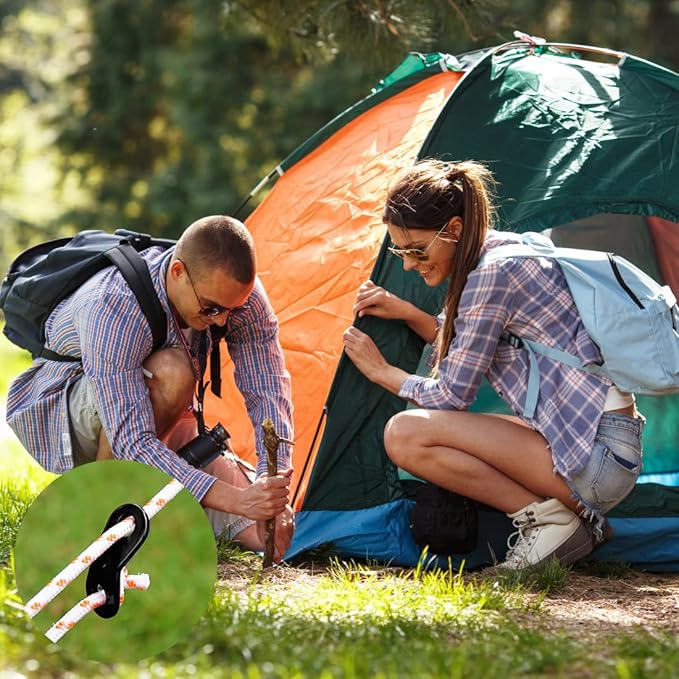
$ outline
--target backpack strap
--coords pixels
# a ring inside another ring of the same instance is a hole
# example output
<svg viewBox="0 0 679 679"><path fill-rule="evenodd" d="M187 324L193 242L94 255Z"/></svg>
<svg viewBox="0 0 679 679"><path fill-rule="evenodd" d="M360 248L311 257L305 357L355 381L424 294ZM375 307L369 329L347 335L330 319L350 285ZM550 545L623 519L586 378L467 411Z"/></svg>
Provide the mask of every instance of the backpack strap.
<svg viewBox="0 0 679 679"><path fill-rule="evenodd" d="M136 297L144 314L149 322L153 338L153 352L157 351L165 344L167 336L167 317L155 290L148 267L145 261L133 246L127 243L122 243L104 254L118 268Z"/></svg>
<svg viewBox="0 0 679 679"><path fill-rule="evenodd" d="M523 413L524 417L530 419L534 417L540 389L540 377L536 354L542 355L577 369L594 374L606 375L606 371L600 366L595 364L584 365L580 359L574 355L560 349L551 347L538 341L522 338L506 330L501 335L500 339L519 349L525 349L528 355L529 365L529 375ZM558 260L556 249L551 240L542 234L530 233L523 234L521 243L511 243L499 246L487 253L480 259L479 267L505 257L535 258L540 257L545 257Z"/></svg>
<svg viewBox="0 0 679 679"><path fill-rule="evenodd" d="M606 375L605 371L599 366L595 364L584 365L580 359L572 354L536 341L520 337L508 331L504 331L500 339L519 349L525 349L528 355L529 363L529 374L526 397L524 405L523 416L531 420L534 416L540 388L540 374L536 354L540 354L575 368L591 373Z"/></svg>

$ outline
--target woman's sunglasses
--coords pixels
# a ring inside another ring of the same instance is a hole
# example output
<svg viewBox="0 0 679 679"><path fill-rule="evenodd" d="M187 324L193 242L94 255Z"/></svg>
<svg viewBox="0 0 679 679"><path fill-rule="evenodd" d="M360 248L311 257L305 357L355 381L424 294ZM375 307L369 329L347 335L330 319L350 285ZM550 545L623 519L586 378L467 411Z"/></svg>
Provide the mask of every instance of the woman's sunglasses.
<svg viewBox="0 0 679 679"><path fill-rule="evenodd" d="M190 283L200 307L198 313L203 316L209 318L215 317L231 310L230 309L217 305L203 305L194 285L187 266L181 259L177 258L183 265Z"/></svg>
<svg viewBox="0 0 679 679"><path fill-rule="evenodd" d="M410 258L422 262L429 260L429 250L437 239L439 239L444 242L452 243L456 243L459 241L457 240L440 236L448 226L448 221L438 232L426 247L427 248L399 248L395 246L389 246L388 251L401 259Z"/></svg>

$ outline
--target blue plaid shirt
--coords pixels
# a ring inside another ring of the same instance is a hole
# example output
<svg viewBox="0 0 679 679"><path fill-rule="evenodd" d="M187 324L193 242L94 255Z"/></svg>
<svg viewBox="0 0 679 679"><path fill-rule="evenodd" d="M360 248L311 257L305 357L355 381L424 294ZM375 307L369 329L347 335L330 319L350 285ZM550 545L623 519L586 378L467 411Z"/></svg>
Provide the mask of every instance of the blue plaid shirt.
<svg viewBox="0 0 679 679"><path fill-rule="evenodd" d="M455 324L455 337L445 358L440 362L438 379L410 375L403 383L398 396L414 401L422 408L465 410L474 402L483 376L517 415L521 417L526 396L529 368L527 352L499 340L503 331L564 349L587 363L602 363L600 352L585 330L561 269L556 261L546 258L504 258L472 271L462 294ZM540 373L540 393L534 417L526 422L542 434L550 446L555 467L566 478L582 469L590 456L610 381L538 355L537 359ZM516 234L489 231L482 252L507 242L520 240Z"/></svg>
<svg viewBox="0 0 679 679"><path fill-rule="evenodd" d="M152 350L153 341L150 327L132 291L116 268L110 267L95 275L56 308L46 322L47 346L57 353L82 357L82 361L61 362L38 359L10 385L7 406L7 421L29 453L47 470L60 474L73 467L68 410L67 389L84 373L92 383L98 412L116 458L134 460L155 466L178 480L200 501L216 478L190 466L156 437L153 413L141 367ZM262 285L258 278L254 290L246 303L228 316L225 340L234 365L236 383L243 396L255 431L259 474L267 470L261 422L269 416L279 436L293 440L290 382L278 336L278 322ZM168 317L167 346L183 346L177 324L173 321L165 286L165 275L172 251L152 248L141 253L148 265L156 291ZM279 467L290 466L290 447L282 443L279 450ZM192 332L188 341L195 356L200 352L200 333ZM210 342L204 348L209 355Z"/></svg>

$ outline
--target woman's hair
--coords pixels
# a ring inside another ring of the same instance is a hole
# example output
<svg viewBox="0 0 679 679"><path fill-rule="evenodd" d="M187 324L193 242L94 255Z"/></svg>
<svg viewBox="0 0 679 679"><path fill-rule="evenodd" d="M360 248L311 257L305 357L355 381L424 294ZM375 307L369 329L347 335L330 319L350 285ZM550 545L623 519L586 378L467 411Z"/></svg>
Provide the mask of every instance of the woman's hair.
<svg viewBox="0 0 679 679"><path fill-rule="evenodd" d="M438 339L436 369L447 353L454 334L454 325L461 295L469 274L477 264L488 229L492 228L495 215L493 201L495 181L490 170L480 163L472 161L448 162L435 159L425 159L418 162L397 180L389 190L382 218L384 223L390 224L408 231L420 229L438 230L444 227L451 218L460 217L462 221L460 237L455 251L449 283L444 303L446 317Z"/></svg>

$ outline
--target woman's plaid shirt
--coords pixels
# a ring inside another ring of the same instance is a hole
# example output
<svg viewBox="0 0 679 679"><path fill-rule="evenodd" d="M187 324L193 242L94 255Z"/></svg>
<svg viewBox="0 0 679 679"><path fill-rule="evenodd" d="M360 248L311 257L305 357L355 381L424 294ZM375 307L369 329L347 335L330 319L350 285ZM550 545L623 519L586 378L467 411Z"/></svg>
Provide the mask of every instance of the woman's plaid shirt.
<svg viewBox="0 0 679 679"><path fill-rule="evenodd" d="M505 258L471 271L462 295L455 324L455 336L445 359L440 362L438 379L410 375L402 384L399 396L413 401L422 408L464 410L474 402L483 376L517 415L521 416L526 396L529 370L527 352L499 340L503 331L563 349L579 357L586 363L602 363L599 350L585 330L561 269L556 261L545 258ZM535 414L528 424L541 433L549 444L556 469L567 478L581 469L589 458L610 381L538 355L537 359L540 373L540 393ZM507 242L520 240L515 234L490 231L482 252Z"/></svg>

